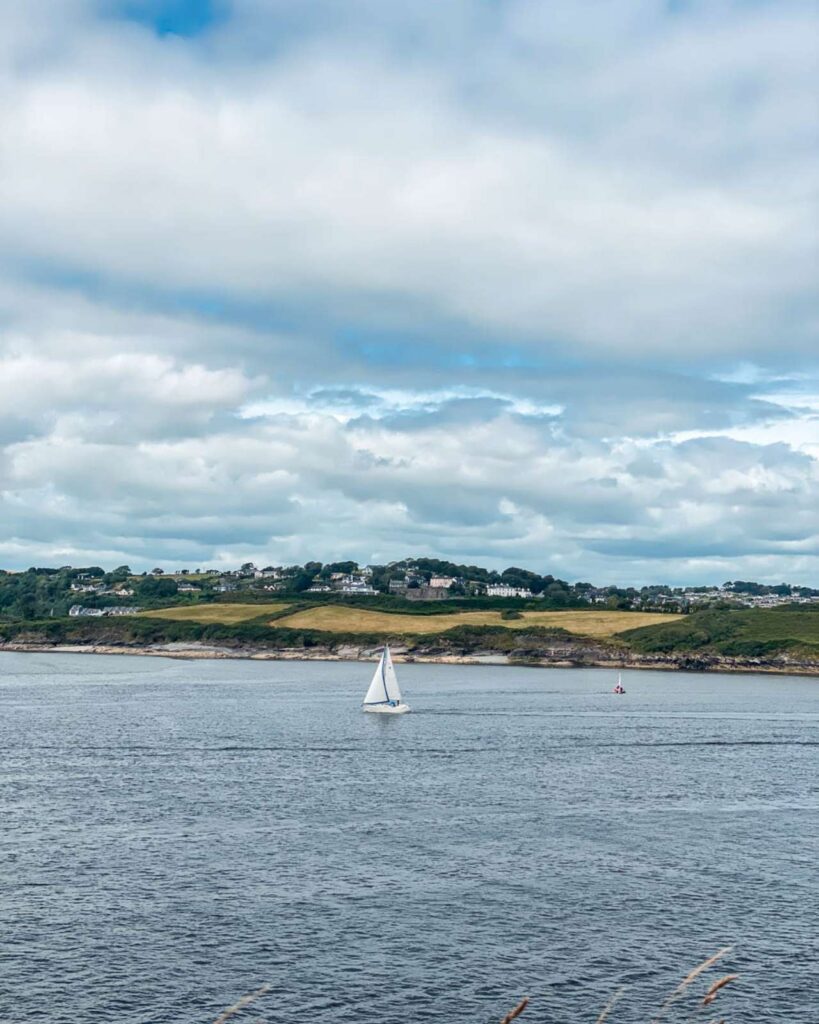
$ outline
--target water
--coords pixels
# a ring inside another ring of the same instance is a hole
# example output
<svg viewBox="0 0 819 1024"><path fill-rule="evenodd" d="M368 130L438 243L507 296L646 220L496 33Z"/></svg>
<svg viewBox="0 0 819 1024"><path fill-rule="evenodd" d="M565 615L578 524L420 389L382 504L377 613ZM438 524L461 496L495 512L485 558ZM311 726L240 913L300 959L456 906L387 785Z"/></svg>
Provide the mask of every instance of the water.
<svg viewBox="0 0 819 1024"><path fill-rule="evenodd" d="M498 1019L523 993L535 997L525 1022L592 1022L613 989L628 986L610 1022L643 1022L685 971L722 945L734 944L725 966L743 975L714 1004L733 1024L819 1021L816 860L819 842L819 679L627 673L627 697L613 697L611 672L409 665L398 669L414 714L393 718L365 715L357 707L370 675L367 666L345 663L183 662L152 658L0 654L0 927L0 1021L18 1024L206 1024L243 993L269 982L270 994L237 1020L373 1024L480 1024Z"/></svg>

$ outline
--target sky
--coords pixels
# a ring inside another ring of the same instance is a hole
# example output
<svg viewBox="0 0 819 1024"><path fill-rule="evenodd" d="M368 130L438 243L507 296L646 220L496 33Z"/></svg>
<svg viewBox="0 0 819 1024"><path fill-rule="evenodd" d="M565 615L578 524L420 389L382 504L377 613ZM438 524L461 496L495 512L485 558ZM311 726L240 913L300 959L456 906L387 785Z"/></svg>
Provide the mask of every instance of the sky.
<svg viewBox="0 0 819 1024"><path fill-rule="evenodd" d="M0 10L0 566L126 564L137 570L355 559L364 564L423 554L498 568L515 565L600 584L702 584L744 579L819 585L819 211L819 4L814 0L412 0L29 0Z"/></svg>

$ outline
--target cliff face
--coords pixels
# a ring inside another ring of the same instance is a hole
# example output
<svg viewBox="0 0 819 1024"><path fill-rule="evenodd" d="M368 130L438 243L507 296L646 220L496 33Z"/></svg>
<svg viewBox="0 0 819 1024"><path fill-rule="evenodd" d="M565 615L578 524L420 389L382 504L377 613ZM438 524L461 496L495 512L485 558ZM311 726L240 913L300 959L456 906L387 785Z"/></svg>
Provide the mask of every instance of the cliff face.
<svg viewBox="0 0 819 1024"><path fill-rule="evenodd" d="M447 642L441 637L422 640L410 650L406 648L406 656L420 660L456 655L465 660L490 660L500 655L506 663L542 666L606 666L637 669L644 668L692 671L732 671L819 674L819 658L783 652L762 657L736 657L708 651L661 653L640 653L617 641L604 641L567 635L553 640L535 636L517 635L514 646L498 649L491 645L483 648Z"/></svg>

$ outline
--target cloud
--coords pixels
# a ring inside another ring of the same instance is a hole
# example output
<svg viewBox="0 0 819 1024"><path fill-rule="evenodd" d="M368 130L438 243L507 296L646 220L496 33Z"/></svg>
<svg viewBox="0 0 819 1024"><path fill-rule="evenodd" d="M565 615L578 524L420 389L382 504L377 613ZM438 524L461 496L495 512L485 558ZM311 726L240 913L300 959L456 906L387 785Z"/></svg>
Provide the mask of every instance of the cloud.
<svg viewBox="0 0 819 1024"><path fill-rule="evenodd" d="M614 28L623 50L606 45L592 72L576 56L578 18L544 23L541 5L513 4L499 28L508 45L526 29L529 48L550 50L580 92L571 102L584 109L603 103L608 121L570 127L532 116L512 123L463 100L459 70L394 60L372 36L357 51L337 50L326 39L238 75L232 63L204 65L184 49L161 51L158 69L147 70L158 53L146 38L131 49L131 34L81 38L72 68L15 77L2 118L3 136L16 155L6 174L2 229L14 248L133 282L257 297L322 291L332 305L348 294L376 296L386 305L397 295L467 324L520 333L521 342L540 348L549 336L596 349L673 349L683 341L694 352L756 350L768 344L772 327L810 294L815 241L803 193L813 174L808 154L783 148L772 162L767 135L811 72L806 15L794 9L712 26L707 18L646 33L629 28L644 17L639 5L620 5ZM716 167L680 157L679 148L692 146L690 132L679 128L677 105L697 132L699 114L735 144ZM789 115L791 134L808 133L814 115L803 101ZM550 84L552 71L524 59L533 92ZM812 337L806 326L791 323L787 344L804 352ZM742 109L743 120L761 120L752 135L731 125ZM786 40L796 46L785 69L779 53ZM713 92L726 94L715 122Z"/></svg>
<svg viewBox="0 0 819 1024"><path fill-rule="evenodd" d="M810 570L819 559L815 512L819 495L817 462L782 445L762 446L716 438L680 442L609 442L554 439L541 421L502 411L471 424L469 431L454 431L449 422L404 424L400 429L366 416L346 423L329 414L280 414L252 419L243 432L126 445L52 437L7 446L5 520L35 543L61 539L67 548L93 528L102 546L134 561L133 524L138 524L137 550L176 551L197 562L213 561L216 548L236 556L305 559L320 550L329 559L353 550L365 559L380 551L428 550L435 554L483 552L484 560L495 565L521 558L531 564L560 565L572 576L588 575L588 567L606 572L664 559L663 573L681 574L697 561L776 557L779 575ZM649 458L657 471L647 474L639 468ZM787 504L788 516L783 523L774 513Z"/></svg>
<svg viewBox="0 0 819 1024"><path fill-rule="evenodd" d="M532 2L387 5L370 0L293 5L275 0L235 0L198 21L159 2L145 6L72 0L59 8L33 0L25 16L8 7L0 13L0 72L7 101L0 110L0 511L8 563L105 558L151 567L158 559L228 563L248 556L276 562L312 557L392 558L419 551L501 565L512 561L583 578L694 581L753 574L815 582L819 371L816 355L815 115L810 100L817 65L815 12L807 2L687 4L619 0L603 5Z"/></svg>

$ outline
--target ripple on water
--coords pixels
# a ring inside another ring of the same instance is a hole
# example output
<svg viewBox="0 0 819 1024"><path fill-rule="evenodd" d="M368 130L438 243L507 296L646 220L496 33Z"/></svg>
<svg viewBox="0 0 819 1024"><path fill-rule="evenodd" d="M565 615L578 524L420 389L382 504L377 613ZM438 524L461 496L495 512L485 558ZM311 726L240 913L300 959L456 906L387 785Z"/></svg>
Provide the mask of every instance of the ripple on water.
<svg viewBox="0 0 819 1024"><path fill-rule="evenodd" d="M0 901L4 931L0 1017L21 1024L183 1024L212 1021L220 1009L266 982L272 987L250 1018L308 1020L313 1024L412 1024L434 1020L468 1024L497 1020L524 992L535 998L526 1020L592 1021L612 990L628 989L609 1021L642 1024L688 967L723 944L736 945L726 964L743 975L723 1004L733 1022L818 1021L815 856L819 834L819 686L812 680L643 673L629 680L628 697L612 702L605 672L407 665L399 670L416 713L386 722L358 710L367 667L338 663L183 662L148 658L0 655L0 803L3 813Z"/></svg>

